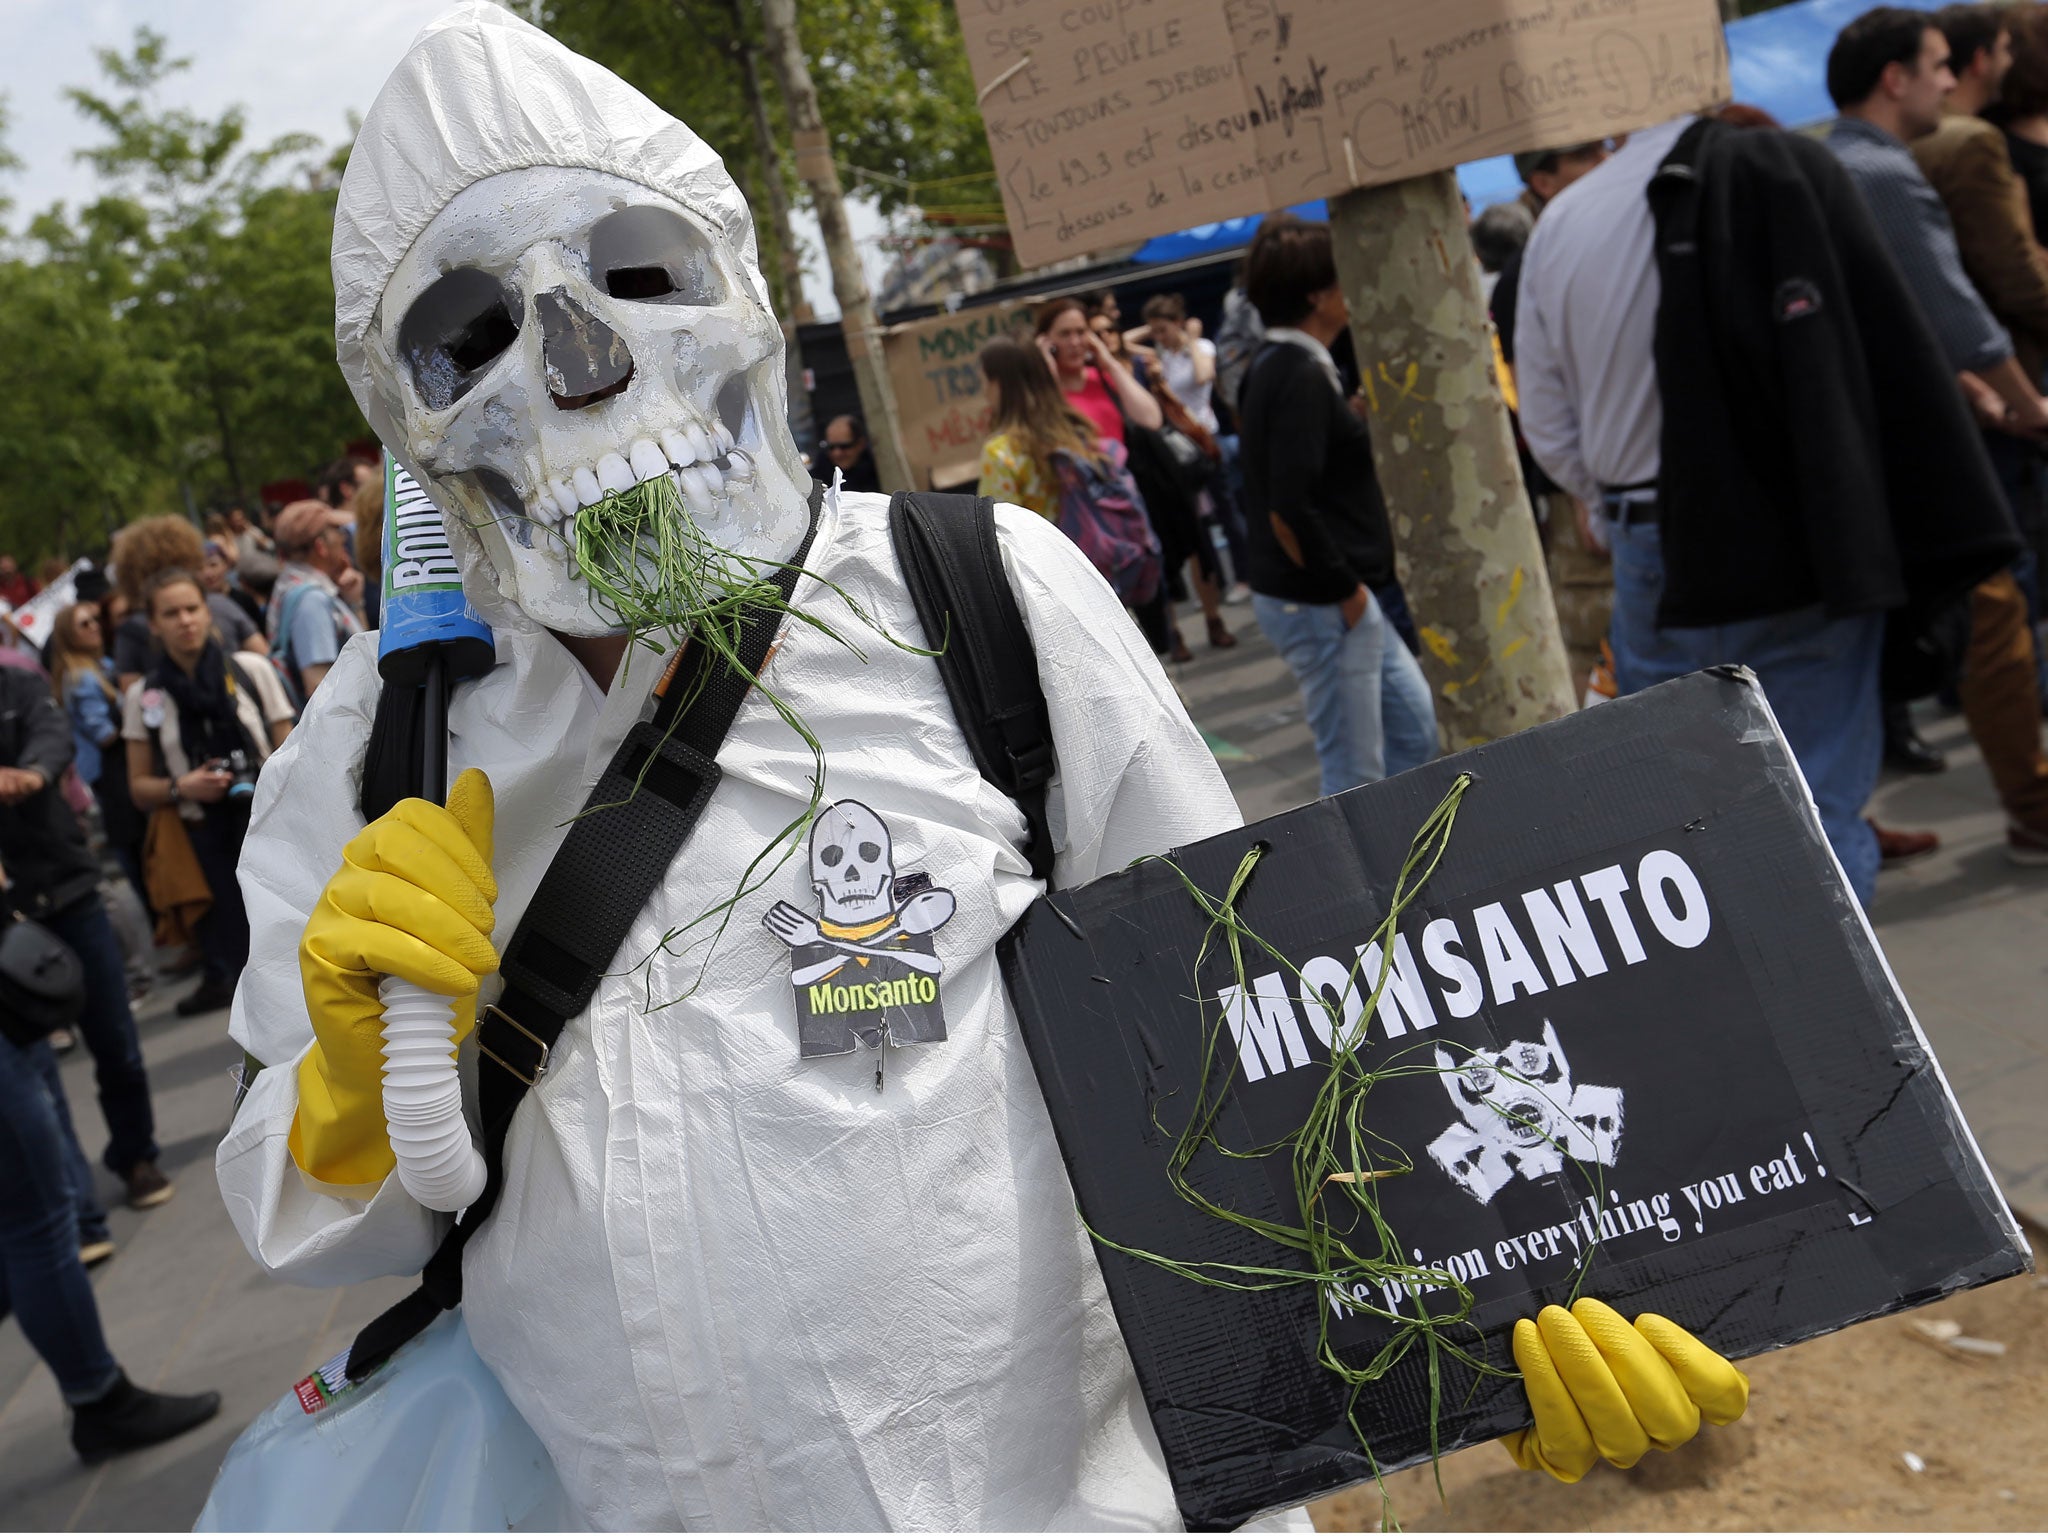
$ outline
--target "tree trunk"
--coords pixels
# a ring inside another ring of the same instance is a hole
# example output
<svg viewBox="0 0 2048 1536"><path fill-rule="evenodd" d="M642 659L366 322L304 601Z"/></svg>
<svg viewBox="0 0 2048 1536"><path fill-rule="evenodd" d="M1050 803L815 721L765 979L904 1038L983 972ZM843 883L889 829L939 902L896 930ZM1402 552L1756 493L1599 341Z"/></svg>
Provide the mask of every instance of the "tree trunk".
<svg viewBox="0 0 2048 1536"><path fill-rule="evenodd" d="M748 37L740 0L728 0L742 88L753 130L763 192L776 242L783 297L781 324L785 339L785 368L790 426L806 449L819 436L807 388L798 327L813 320L813 312L804 294L802 260L791 218L791 205L783 178L760 73L760 48Z"/></svg>
<svg viewBox="0 0 2048 1536"><path fill-rule="evenodd" d="M740 70L740 81L754 135L756 154L762 171L763 191L778 247L778 259L786 310L785 327L793 337L795 325L810 323L814 316L804 293L802 262L791 219L791 204L780 171L780 157L773 133L760 73L760 47L747 37L739 0L728 0Z"/></svg>
<svg viewBox="0 0 2048 1536"><path fill-rule="evenodd" d="M1459 750L1568 713L1576 705L1544 559L1496 376L1491 335L1455 175L1444 172L1344 194L1330 203L1337 271L1351 310L1351 329L1368 404L1375 462L1391 516L1405 589L1425 643L1422 664L1436 691L1439 720L1448 749Z"/></svg>
<svg viewBox="0 0 2048 1536"><path fill-rule="evenodd" d="M894 402L868 287L847 219L841 188L820 113L816 94L798 34L794 0L760 0L769 61L785 103L795 149L798 174L809 187L827 251L844 337L880 479L885 490L913 489L901 443Z"/></svg>

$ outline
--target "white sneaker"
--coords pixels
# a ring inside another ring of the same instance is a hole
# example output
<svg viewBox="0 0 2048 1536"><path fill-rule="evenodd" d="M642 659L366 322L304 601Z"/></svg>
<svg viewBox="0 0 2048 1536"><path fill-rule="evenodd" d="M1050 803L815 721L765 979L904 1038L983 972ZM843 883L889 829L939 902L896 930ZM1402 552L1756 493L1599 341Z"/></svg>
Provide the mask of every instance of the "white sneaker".
<svg viewBox="0 0 2048 1536"><path fill-rule="evenodd" d="M1222 602L1227 605L1241 605L1249 602L1253 594L1247 585L1240 581L1232 584L1222 596Z"/></svg>

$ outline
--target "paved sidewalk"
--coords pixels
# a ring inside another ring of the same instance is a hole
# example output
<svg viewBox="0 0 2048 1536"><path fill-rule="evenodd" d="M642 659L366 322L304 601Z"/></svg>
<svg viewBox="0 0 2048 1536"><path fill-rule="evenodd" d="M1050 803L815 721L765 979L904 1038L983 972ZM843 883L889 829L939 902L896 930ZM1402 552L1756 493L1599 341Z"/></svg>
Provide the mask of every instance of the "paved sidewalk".
<svg viewBox="0 0 2048 1536"><path fill-rule="evenodd" d="M218 1387L227 1400L216 1423L170 1444L89 1471L71 1456L56 1388L11 1322L0 1324L0 1529L132 1530L189 1528L217 1466L238 1430L405 1288L396 1279L322 1293L267 1281L244 1255L212 1182L211 1153L228 1120L237 1053L226 1039L224 1014L179 1021L168 1010L183 985L155 998L141 1021L169 1172L179 1185L178 1198L151 1214L114 1211L120 1254L94 1277L114 1351L136 1381L174 1391ZM2017 871L2002 859L2000 819L1985 776L1957 721L1931 721L1928 731L1955 765L1941 778L1886 783L1876 803L1882 821L1940 831L1946 845L1934 859L1882 878L1877 915L1880 938L1994 1166L2017 1204L2048 1226L2048 1023L2048 871ZM1207 650L1198 622L1184 625L1197 660L1173 671L1176 683L1210 737L1248 819L1263 817L1313 798L1319 776L1293 680L1258 635L1247 606L1225 610L1245 642L1227 654ZM65 1077L89 1152L104 1141L83 1052L65 1062Z"/></svg>

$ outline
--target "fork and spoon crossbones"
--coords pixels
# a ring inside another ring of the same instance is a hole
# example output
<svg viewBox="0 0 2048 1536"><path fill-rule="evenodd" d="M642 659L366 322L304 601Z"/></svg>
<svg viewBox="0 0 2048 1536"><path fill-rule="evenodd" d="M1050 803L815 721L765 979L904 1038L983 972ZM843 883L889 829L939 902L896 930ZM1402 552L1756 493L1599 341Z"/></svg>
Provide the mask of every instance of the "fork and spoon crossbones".
<svg viewBox="0 0 2048 1536"><path fill-rule="evenodd" d="M836 972L852 959L888 959L930 976L940 975L944 964L935 956L916 949L885 947L902 936L932 933L953 917L956 904L952 892L934 888L914 894L893 912L891 924L863 942L828 935L817 919L787 901L776 901L764 916L764 925L793 950L802 946L825 945L838 952L835 956L792 970L792 982L799 987L807 986Z"/></svg>

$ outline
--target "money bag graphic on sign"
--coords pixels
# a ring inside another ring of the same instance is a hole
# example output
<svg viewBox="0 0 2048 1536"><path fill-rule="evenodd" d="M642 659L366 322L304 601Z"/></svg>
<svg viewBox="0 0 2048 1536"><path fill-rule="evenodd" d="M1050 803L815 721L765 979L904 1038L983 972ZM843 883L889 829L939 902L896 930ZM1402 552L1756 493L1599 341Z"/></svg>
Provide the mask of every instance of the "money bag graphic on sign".
<svg viewBox="0 0 2048 1536"><path fill-rule="evenodd" d="M790 948L802 1057L847 1054L858 1046L905 1045L942 1041L947 1037L938 988L944 965L936 956L933 934L954 916L954 894L933 884L923 871L897 874L890 833L880 817L859 801L841 800L825 808L812 823L809 878L819 906L815 915L778 900L763 917L763 925Z"/></svg>

